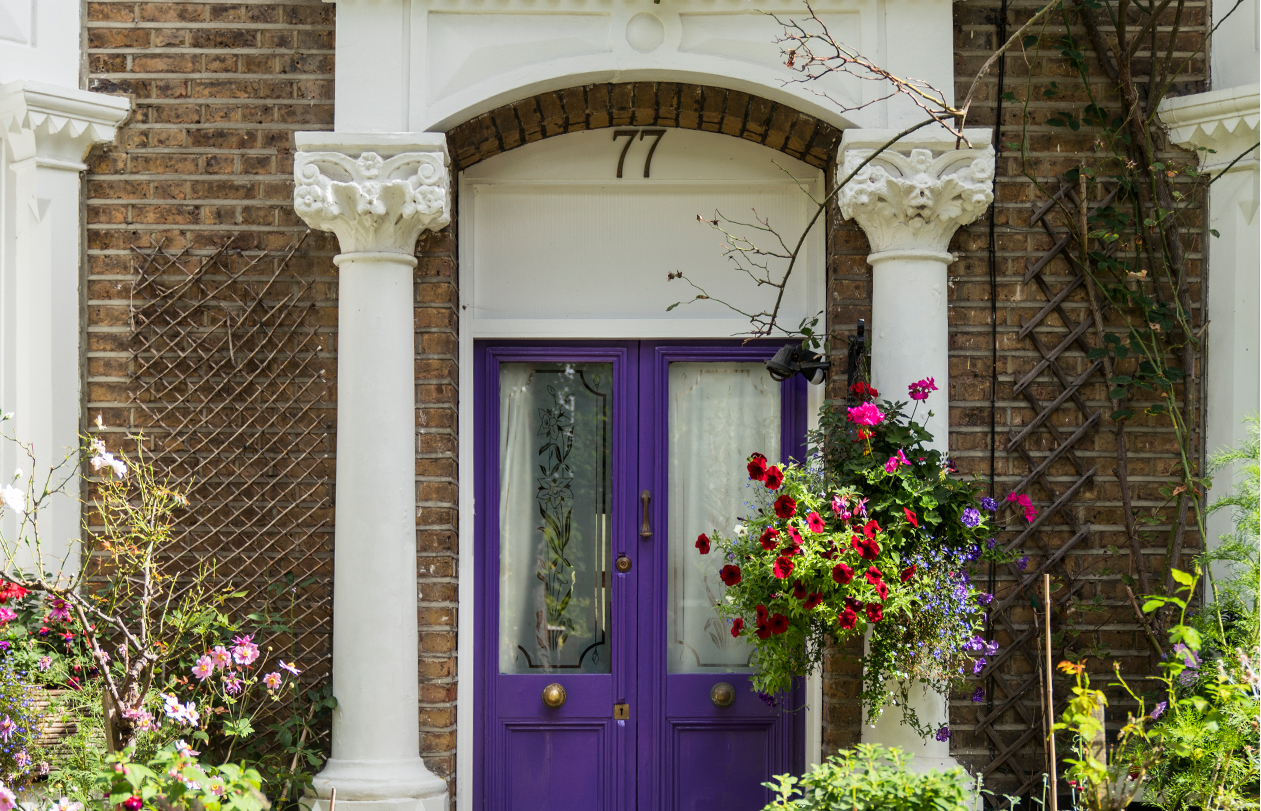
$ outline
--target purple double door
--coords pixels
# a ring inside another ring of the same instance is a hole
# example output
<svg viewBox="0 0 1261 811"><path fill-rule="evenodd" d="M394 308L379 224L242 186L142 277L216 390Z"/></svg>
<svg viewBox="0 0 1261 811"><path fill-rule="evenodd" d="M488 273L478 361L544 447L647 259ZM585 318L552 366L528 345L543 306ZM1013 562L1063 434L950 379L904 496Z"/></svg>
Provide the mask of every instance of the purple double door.
<svg viewBox="0 0 1261 811"><path fill-rule="evenodd" d="M750 508L744 461L755 450L774 460L802 456L805 430L805 390L800 377L782 384L769 378L763 364L778 346L681 342L477 343L475 369L477 590L474 806L495 811L757 811L770 800L762 781L803 767L803 689L767 701L749 691L749 649L713 607L724 597L716 555L699 555L694 543L699 532L731 533Z"/></svg>

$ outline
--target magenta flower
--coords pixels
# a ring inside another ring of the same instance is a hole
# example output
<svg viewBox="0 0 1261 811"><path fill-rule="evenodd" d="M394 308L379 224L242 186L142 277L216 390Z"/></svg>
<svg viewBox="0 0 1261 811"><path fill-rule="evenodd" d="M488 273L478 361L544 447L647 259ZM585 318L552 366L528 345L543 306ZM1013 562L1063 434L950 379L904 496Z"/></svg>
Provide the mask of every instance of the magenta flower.
<svg viewBox="0 0 1261 811"><path fill-rule="evenodd" d="M68 605L65 600L54 598L50 600L50 610L44 621L47 622L54 621L71 622L71 617Z"/></svg>
<svg viewBox="0 0 1261 811"><path fill-rule="evenodd" d="M896 456L891 456L885 464L884 468L886 472L892 474L896 470L899 465L899 463Z"/></svg>
<svg viewBox="0 0 1261 811"><path fill-rule="evenodd" d="M0 722L0 737L7 742L14 735L18 728L16 723L12 720L10 716L6 715Z"/></svg>
<svg viewBox="0 0 1261 811"><path fill-rule="evenodd" d="M915 382L908 386L908 391L909 395L912 400L921 401L926 400L930 392L938 390L933 378L929 377Z"/></svg>
<svg viewBox="0 0 1261 811"><path fill-rule="evenodd" d="M896 453L896 456L900 464L909 466L911 463L905 455L903 449L899 448Z"/></svg>
<svg viewBox="0 0 1261 811"><path fill-rule="evenodd" d="M17 618L16 612L8 608L0 607L0 625L3 625Z"/></svg>
<svg viewBox="0 0 1261 811"><path fill-rule="evenodd" d="M50 669L52 661L50 656L43 656L38 661L38 668L44 673Z"/></svg>
<svg viewBox="0 0 1261 811"><path fill-rule="evenodd" d="M234 676L226 676L223 678L224 690L230 695L239 695L243 689L242 681L238 677Z"/></svg>
<svg viewBox="0 0 1261 811"><path fill-rule="evenodd" d="M875 426L880 424L885 418L885 414L878 409L874 404L867 402L855 407L848 409L848 420L858 425L869 426Z"/></svg>
<svg viewBox="0 0 1261 811"><path fill-rule="evenodd" d="M293 664L285 663L283 660L279 660L279 667L295 676L300 675L301 671Z"/></svg>

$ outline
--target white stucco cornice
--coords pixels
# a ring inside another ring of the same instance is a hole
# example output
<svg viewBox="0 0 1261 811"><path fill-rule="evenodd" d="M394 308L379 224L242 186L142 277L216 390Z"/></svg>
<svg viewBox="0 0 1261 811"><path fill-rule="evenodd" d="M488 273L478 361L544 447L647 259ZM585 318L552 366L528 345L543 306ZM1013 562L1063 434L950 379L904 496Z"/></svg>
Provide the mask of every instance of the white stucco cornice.
<svg viewBox="0 0 1261 811"><path fill-rule="evenodd" d="M21 80L0 85L0 140L11 141L16 161L33 157L44 161L68 164L64 168L84 169L83 160L94 144L113 142L117 128L130 113L130 101L126 98L36 82Z"/></svg>
<svg viewBox="0 0 1261 811"><path fill-rule="evenodd" d="M1223 169L1247 150L1257 144L1259 139L1259 96L1261 85L1253 84L1169 99L1162 102L1158 109L1158 115L1175 144L1191 150L1213 150L1199 152L1201 167L1204 171L1213 172ZM1251 168L1257 165L1258 158L1255 152L1247 158L1236 163L1233 169Z"/></svg>

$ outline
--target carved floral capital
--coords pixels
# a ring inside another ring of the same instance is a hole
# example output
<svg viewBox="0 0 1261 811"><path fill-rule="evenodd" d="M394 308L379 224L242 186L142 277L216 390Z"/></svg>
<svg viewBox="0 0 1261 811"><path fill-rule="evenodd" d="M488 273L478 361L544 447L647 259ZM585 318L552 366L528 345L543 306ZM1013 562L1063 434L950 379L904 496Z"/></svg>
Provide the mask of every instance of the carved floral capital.
<svg viewBox="0 0 1261 811"><path fill-rule="evenodd" d="M890 148L862 168L839 193L838 201L842 217L856 220L868 237L873 254L895 251L909 251L945 253L951 238L958 228L975 220L983 214L993 199L995 156L992 146L939 150L925 148L911 148L908 155ZM848 176L876 149L844 146L837 177L839 182Z"/></svg>
<svg viewBox="0 0 1261 811"><path fill-rule="evenodd" d="M450 222L449 173L444 152L406 152L384 158L376 152L364 151L355 157L338 152L298 152L295 161L294 207L298 215L313 228L336 233L342 253L385 252L412 255L419 235L425 230L440 230Z"/></svg>

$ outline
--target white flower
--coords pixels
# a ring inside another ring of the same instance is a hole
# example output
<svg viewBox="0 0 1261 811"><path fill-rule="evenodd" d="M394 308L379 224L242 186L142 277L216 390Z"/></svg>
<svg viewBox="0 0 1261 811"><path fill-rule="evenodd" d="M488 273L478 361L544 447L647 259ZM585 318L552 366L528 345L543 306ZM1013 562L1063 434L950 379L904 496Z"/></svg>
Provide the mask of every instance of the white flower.
<svg viewBox="0 0 1261 811"><path fill-rule="evenodd" d="M49 811L83 811L83 803L71 801L68 797L63 797L50 806Z"/></svg>
<svg viewBox="0 0 1261 811"><path fill-rule="evenodd" d="M115 476L120 479L125 477L127 473L127 468L124 462L118 459L112 459L109 464Z"/></svg>
<svg viewBox="0 0 1261 811"><path fill-rule="evenodd" d="M105 428L102 415L98 413L95 420L95 424L99 430Z"/></svg>
<svg viewBox="0 0 1261 811"><path fill-rule="evenodd" d="M0 488L0 501L3 505L15 510L23 509L25 506L25 495L22 490L11 485L6 485Z"/></svg>

